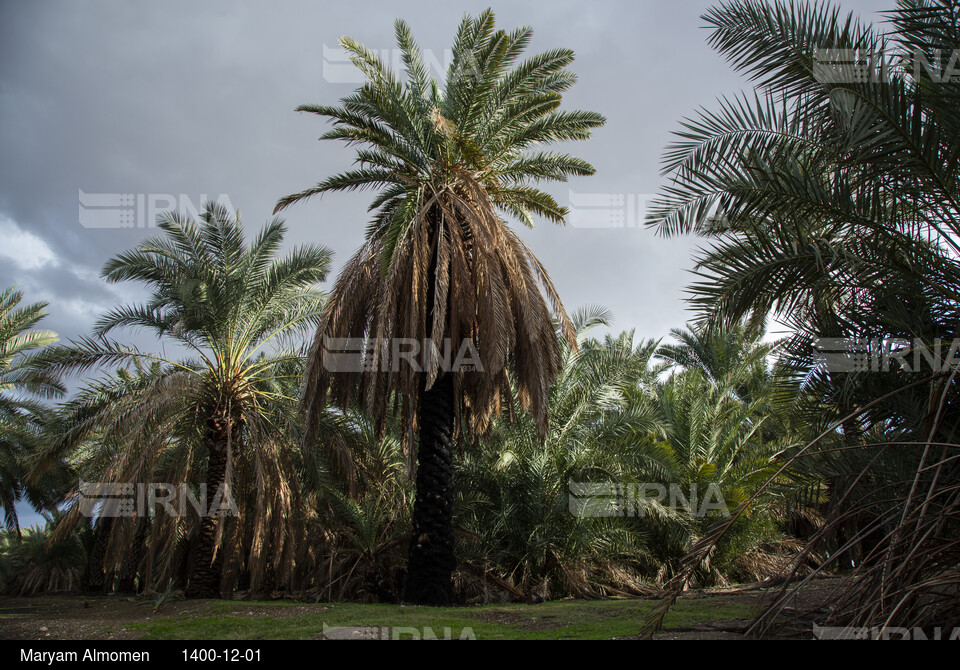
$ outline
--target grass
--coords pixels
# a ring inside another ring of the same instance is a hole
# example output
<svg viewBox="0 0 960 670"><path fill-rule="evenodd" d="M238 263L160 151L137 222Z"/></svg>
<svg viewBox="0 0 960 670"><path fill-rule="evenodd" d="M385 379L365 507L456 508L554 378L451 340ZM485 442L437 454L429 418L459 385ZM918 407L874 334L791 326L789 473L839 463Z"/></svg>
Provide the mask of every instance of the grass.
<svg viewBox="0 0 960 670"><path fill-rule="evenodd" d="M617 600L613 601L562 601L531 605L518 604L452 608L401 607L394 605L345 603L310 605L286 602L212 602L201 610L180 616L159 617L149 621L125 624L128 630L143 634L145 640L316 639L322 635L325 627L390 627L393 635L408 639L427 636L484 639L604 639L636 635L644 617L655 602L642 600ZM749 604L722 598L697 598L679 601L666 618L665 629L682 629L717 621L749 619L753 610Z"/></svg>

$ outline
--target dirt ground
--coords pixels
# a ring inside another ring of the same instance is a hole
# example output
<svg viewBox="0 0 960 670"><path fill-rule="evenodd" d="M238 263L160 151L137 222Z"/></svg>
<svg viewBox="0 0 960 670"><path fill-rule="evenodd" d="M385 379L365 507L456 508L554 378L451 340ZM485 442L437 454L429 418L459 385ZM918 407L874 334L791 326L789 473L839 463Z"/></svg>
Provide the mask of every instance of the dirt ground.
<svg viewBox="0 0 960 670"><path fill-rule="evenodd" d="M111 597L97 597L39 596L38 597L6 598L0 599L0 639L107 640L138 639L141 635L126 631L124 624L149 620L154 617L171 616L168 612L157 614L152 613L152 603L147 602L141 603L129 598ZM187 603L177 603L176 611L186 614L203 609L206 603L196 601Z"/></svg>

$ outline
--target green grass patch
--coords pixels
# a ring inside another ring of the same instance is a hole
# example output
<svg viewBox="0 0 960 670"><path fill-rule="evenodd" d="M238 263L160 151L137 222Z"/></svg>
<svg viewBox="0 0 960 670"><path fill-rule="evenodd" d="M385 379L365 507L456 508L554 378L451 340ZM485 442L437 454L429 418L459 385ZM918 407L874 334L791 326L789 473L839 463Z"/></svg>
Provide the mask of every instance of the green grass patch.
<svg viewBox="0 0 960 670"><path fill-rule="evenodd" d="M391 627L406 639L432 634L438 637L489 639L603 639L636 635L644 617L656 603L648 600L615 600L611 601L561 601L532 605L519 604L448 608L406 607L380 604L337 603L321 605L306 605L288 602L211 602L201 610L185 616L163 617L147 622L127 624L128 630L145 633L145 639L185 639L198 640L315 639L321 636L325 625L329 627ZM750 618L752 611L750 605L721 598L679 600L668 614L665 623L665 629L685 628L714 621Z"/></svg>

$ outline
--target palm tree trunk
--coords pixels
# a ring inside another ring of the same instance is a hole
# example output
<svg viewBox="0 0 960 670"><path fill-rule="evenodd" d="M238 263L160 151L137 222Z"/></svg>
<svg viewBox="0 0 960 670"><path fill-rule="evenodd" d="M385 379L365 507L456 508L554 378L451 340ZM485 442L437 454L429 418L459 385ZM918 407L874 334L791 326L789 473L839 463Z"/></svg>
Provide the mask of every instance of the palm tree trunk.
<svg viewBox="0 0 960 670"><path fill-rule="evenodd" d="M110 534L114 521L113 517L100 517L96 525L94 545L89 563L87 587L89 591L103 593L107 588L107 578L104 571L104 565Z"/></svg>
<svg viewBox="0 0 960 670"><path fill-rule="evenodd" d="M420 437L417 457L416 496L413 514L413 533L410 544L408 570L403 601L413 604L441 606L452 602L452 573L456 565L453 536L453 473L454 388L451 374L445 374L436 380L434 386L423 394L420 410Z"/></svg>
<svg viewBox="0 0 960 670"><path fill-rule="evenodd" d="M223 566L222 552L215 552L217 531L220 517L206 512L201 520L191 572L185 594L186 598L219 598ZM207 502L208 508L225 483L228 453L227 446L227 439L223 437L208 442L209 459L206 481Z"/></svg>
<svg viewBox="0 0 960 670"><path fill-rule="evenodd" d="M146 545L150 530L150 522L148 517L142 516L136 520L136 527L131 547L124 560L118 578L117 593L134 594L143 590L144 585L141 583L138 590L135 579L141 570L141 566L147 551Z"/></svg>

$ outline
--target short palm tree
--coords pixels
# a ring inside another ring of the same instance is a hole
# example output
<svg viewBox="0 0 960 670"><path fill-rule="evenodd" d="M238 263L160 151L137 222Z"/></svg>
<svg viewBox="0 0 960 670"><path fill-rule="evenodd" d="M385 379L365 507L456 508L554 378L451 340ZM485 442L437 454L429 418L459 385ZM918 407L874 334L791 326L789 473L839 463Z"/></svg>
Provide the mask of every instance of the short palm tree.
<svg viewBox="0 0 960 670"><path fill-rule="evenodd" d="M0 540L0 547L5 548L6 570L6 594L33 595L39 593L75 592L81 588L87 561L87 546L90 534L89 528L82 527L62 538L55 538L53 529L57 520L58 512L42 514L46 523L28 528L16 542Z"/></svg>
<svg viewBox="0 0 960 670"><path fill-rule="evenodd" d="M57 341L57 336L51 331L34 329L35 325L45 316L45 302L19 306L23 298L23 293L10 288L0 294L0 506L3 510L5 525L20 532L16 504L25 498L40 509L50 502L42 485L31 485L27 480L26 463L31 447L36 441L46 409L38 398L57 396L65 390L55 375L36 366L35 356L38 350Z"/></svg>
<svg viewBox="0 0 960 670"><path fill-rule="evenodd" d="M429 79L422 55L405 22L396 21L395 30L405 69L405 82L368 49L348 37L340 40L368 81L338 106L306 105L298 108L333 120L334 127L322 136L361 146L356 155L359 166L278 201L277 210L325 191L377 190L364 246L347 262L332 293L317 333L305 383L304 403L309 425L331 397L344 406L361 402L381 424L392 406L401 411L412 465L412 436L418 432L416 497L405 599L413 603L442 604L451 600L451 573L455 566L452 525L452 440L459 427L482 433L511 397L507 371L513 374L521 405L531 411L542 435L547 427L547 391L562 362L552 317L558 318L564 336L572 343L574 336L561 302L543 266L501 216L506 214L532 227L534 214L562 224L567 210L531 183L594 173L589 163L570 155L532 150L542 144L586 139L605 119L595 112L558 111L562 95L576 80L566 68L574 58L570 50L556 49L517 63L532 36L532 29L497 30L490 10L461 22L444 83ZM373 355L363 370L334 372L323 365L326 338L353 339L372 345ZM453 370L432 353L446 348L456 353L468 350L478 371ZM392 346L402 338L413 340L421 349L415 365L400 362Z"/></svg>
<svg viewBox="0 0 960 670"><path fill-rule="evenodd" d="M324 297L315 286L326 278L332 255L328 249L314 245L294 249L284 257L278 257L286 227L278 218L269 222L248 246L245 242L241 220L220 205L207 204L199 224L176 211L160 215L158 226L163 233L108 261L102 275L110 282L137 281L150 291L146 304L117 307L102 317L96 325L95 336L50 349L44 358L52 371L74 372L113 366L136 367L134 375L121 375L92 387L67 409L61 448L95 437L105 445L136 445L131 454L121 448L101 469L113 481L145 481L138 476L157 471L147 462L172 448L179 453L171 467L187 482L194 482L196 464L206 462L205 487L211 499L235 484L234 467L252 462L259 491L266 497L256 509L256 544L270 544L278 560L282 551L266 520L285 516L272 502L291 503L286 480L296 474L271 476L284 461L291 427L276 410L277 401L285 399L279 377L299 374L300 353L291 348L292 338L317 325ZM206 514L195 525L193 565L186 591L188 597L219 597L224 556L233 552L218 516ZM137 350L107 338L113 330L125 327L144 329L189 355L180 361Z"/></svg>
<svg viewBox="0 0 960 670"><path fill-rule="evenodd" d="M578 500L571 497L582 485L633 481L637 463L646 463L659 457L649 448L657 445L647 435L662 435L663 430L647 392L664 366L649 365L657 342L634 343L633 332L600 342L590 337L590 330L609 324L609 313L599 308L577 310L572 316L578 347L563 346L563 365L549 392L550 426L545 438L539 438L532 416L522 411L512 421L496 420L492 432L465 455L457 474L467 485L459 492L458 525L480 537L466 548L465 562L477 572L494 572L526 599L645 594L640 565L650 558L643 531L635 532L626 518L597 518L577 510Z"/></svg>

